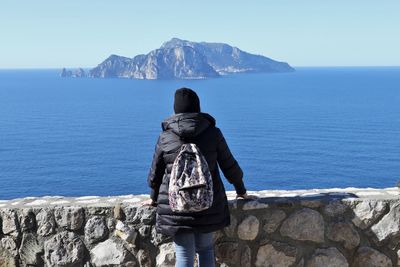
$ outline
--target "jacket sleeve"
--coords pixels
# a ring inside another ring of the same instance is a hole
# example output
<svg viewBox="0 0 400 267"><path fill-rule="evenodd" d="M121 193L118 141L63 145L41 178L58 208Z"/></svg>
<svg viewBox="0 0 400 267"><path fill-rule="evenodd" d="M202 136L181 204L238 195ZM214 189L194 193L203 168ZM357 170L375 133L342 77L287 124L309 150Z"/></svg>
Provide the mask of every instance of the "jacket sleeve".
<svg viewBox="0 0 400 267"><path fill-rule="evenodd" d="M233 156L220 129L217 128L218 141L217 148L217 161L224 175L229 182L234 185L237 194L242 194L246 193L246 189L243 182L243 172L238 163Z"/></svg>
<svg viewBox="0 0 400 267"><path fill-rule="evenodd" d="M159 137L156 145L151 166L148 177L148 185L151 189L150 198L155 202L157 201L159 190L165 170L166 165L163 159L163 150L162 152L160 141L161 143L161 137Z"/></svg>

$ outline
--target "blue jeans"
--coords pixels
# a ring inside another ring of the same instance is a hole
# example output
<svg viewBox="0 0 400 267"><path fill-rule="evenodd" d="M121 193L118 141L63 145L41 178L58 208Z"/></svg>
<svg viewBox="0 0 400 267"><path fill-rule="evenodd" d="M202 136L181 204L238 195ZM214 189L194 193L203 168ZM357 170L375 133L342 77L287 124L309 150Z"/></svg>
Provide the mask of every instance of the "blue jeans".
<svg viewBox="0 0 400 267"><path fill-rule="evenodd" d="M176 253L176 267L194 267L194 258L197 252L198 258L199 267L215 267L214 247L213 240L213 233L190 233L182 233L176 234L174 238L174 242Z"/></svg>

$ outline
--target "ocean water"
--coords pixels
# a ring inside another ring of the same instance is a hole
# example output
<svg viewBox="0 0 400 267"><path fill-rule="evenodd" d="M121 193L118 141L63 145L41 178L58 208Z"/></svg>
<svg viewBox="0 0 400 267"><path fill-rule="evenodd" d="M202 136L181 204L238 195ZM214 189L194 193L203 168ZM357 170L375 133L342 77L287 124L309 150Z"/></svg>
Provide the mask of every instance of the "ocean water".
<svg viewBox="0 0 400 267"><path fill-rule="evenodd" d="M61 195L65 196L139 194L149 192L146 181L156 140L161 130L161 121L172 114L174 89L185 86L195 89L199 94L203 111L213 115L224 134L233 153L244 171L244 180L248 190L274 189L295 189L341 187L393 187L400 178L400 68L298 68L295 73L234 75L216 79L180 81L146 81L123 79L87 79L59 78L59 70L0 70L0 200L28 196ZM234 189L224 180L228 190Z"/></svg>

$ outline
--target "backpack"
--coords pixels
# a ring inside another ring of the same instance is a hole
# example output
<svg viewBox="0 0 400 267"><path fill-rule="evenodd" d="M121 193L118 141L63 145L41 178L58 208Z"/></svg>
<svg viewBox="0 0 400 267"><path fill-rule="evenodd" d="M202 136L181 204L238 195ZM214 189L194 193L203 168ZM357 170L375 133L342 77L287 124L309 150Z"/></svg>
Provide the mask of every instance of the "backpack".
<svg viewBox="0 0 400 267"><path fill-rule="evenodd" d="M213 202L213 180L207 163L199 148L194 143L186 143L181 146L179 153L173 164L169 185L169 200L170 206L173 212L187 213L198 212L210 208Z"/></svg>

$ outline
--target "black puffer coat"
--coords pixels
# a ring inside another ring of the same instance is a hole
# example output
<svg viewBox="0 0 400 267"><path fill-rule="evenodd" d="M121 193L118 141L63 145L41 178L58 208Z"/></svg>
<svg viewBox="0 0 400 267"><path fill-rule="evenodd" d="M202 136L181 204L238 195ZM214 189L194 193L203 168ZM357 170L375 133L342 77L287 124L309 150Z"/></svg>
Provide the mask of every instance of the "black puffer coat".
<svg viewBox="0 0 400 267"><path fill-rule="evenodd" d="M215 119L207 113L179 113L165 120L162 124L163 133L161 133L156 146L152 164L148 178L148 184L152 188L151 197L157 203L156 230L166 235L173 236L178 232L192 231L199 232L211 232L222 228L230 224L230 219L227 199L224 187L220 177L218 164L228 181L234 184L237 194L244 194L246 190L243 184L242 179L243 173L237 162L232 155L228 147L224 137L220 130L215 125ZM209 209L195 213L173 213L169 205L168 196L168 190L170 175L173 163L180 149L181 145L186 142L190 142L194 143L199 147L207 162L213 179L213 185L214 195L213 204Z"/></svg>

